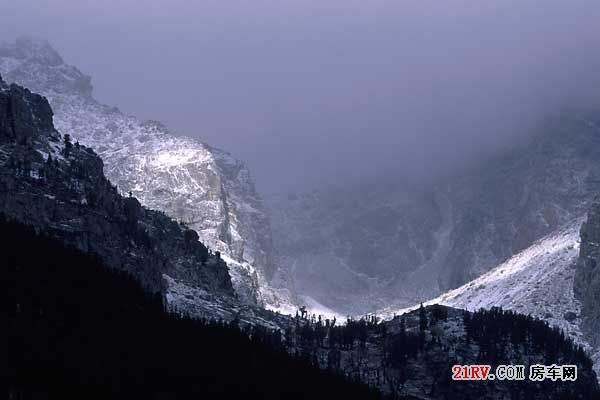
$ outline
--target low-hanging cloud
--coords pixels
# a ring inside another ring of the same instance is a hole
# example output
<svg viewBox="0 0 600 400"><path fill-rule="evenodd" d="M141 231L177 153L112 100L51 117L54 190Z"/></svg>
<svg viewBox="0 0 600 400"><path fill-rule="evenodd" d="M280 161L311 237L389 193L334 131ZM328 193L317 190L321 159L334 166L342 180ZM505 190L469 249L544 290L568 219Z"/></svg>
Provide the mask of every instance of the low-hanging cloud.
<svg viewBox="0 0 600 400"><path fill-rule="evenodd" d="M385 174L416 176L438 173L466 160L493 151L525 134L539 119L562 108L600 108L600 2L589 0L506 1L298 0L209 1L159 0L146 3L132 0L108 0L101 2L77 0L23 0L2 6L0 36L8 41L23 33L46 37L62 54L66 60L94 77L96 97L129 113L160 120L181 133L202 138L248 162L262 191L292 190L318 184Z"/></svg>

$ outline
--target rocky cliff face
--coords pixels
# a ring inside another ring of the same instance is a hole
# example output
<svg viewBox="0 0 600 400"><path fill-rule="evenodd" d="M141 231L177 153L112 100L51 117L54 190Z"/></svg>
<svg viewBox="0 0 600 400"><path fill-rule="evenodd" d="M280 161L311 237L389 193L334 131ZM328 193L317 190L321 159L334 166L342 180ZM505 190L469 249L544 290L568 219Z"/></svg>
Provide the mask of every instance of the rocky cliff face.
<svg viewBox="0 0 600 400"><path fill-rule="evenodd" d="M541 125L531 139L458 175L439 182L408 185L390 180L341 188L335 187L310 193L283 197L272 201L272 215L275 244L282 267L289 270L299 287L324 306L343 313L362 313L390 306L405 307L428 299L477 277L511 257L561 226L583 216L600 187L600 119L597 114L565 113Z"/></svg>
<svg viewBox="0 0 600 400"><path fill-rule="evenodd" d="M234 299L234 293L226 263L211 252L198 240L198 236L193 230L183 227L160 212L145 209L134 197L123 198L104 175L102 160L90 149L60 134L53 126L51 109L46 99L14 84L10 86L0 79L0 212L10 219L14 219L53 236L83 251L98 255L108 267L131 273L149 291L167 295L168 279L184 282L216 297Z"/></svg>
<svg viewBox="0 0 600 400"><path fill-rule="evenodd" d="M71 136L73 140L94 149L104 162L104 172L121 194L133 194L144 206L163 211L172 218L184 222L198 233L200 240L221 253L228 262L236 293L248 303L260 303L259 280L267 281L273 273L272 251L269 220L263 210L262 200L256 192L248 170L243 164L226 153L193 139L175 136L158 122L144 121L122 114L118 109L100 104L92 96L91 79L76 68L65 63L57 52L45 41L22 38L11 44L0 44L0 72L6 81L15 82L47 97L54 111L54 122L58 130Z"/></svg>
<svg viewBox="0 0 600 400"><path fill-rule="evenodd" d="M596 199L581 229L581 244L575 279L575 291L576 297L582 302L581 313L582 322L581 320L582 329L588 340L600 351L600 199Z"/></svg>

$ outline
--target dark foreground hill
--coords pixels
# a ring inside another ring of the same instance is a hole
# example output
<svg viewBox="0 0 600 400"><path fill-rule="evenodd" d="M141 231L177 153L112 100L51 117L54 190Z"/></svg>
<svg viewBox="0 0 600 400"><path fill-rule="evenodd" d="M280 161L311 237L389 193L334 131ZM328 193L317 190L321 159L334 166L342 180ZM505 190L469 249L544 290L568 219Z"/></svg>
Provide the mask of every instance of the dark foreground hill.
<svg viewBox="0 0 600 400"><path fill-rule="evenodd" d="M358 320L349 319L345 325L339 325L331 321L299 316L295 325L286 332L286 340L290 349L324 368L340 371L380 389L384 393L403 399L459 400L474 399L538 400L555 399L600 399L600 392L590 358L580 346L576 345L557 328L552 328L542 320L498 308L470 312L439 305L433 305L396 317L389 321L380 322L374 317ZM525 380L452 381L451 373L453 365L490 365L494 371L497 365L525 365ZM577 380L573 382L545 380L538 382L529 380L529 367L536 364L549 365L577 365Z"/></svg>
<svg viewBox="0 0 600 400"><path fill-rule="evenodd" d="M0 218L0 241L2 249L0 320L0 340L1 346L0 369L2 380L0 398L19 399L75 398L88 399L207 399L230 398L263 399L378 399L377 392L362 385L351 382L288 355L282 345L280 334L260 329L242 331L236 325L190 319L166 313L160 295L150 295L127 273L104 267L98 259L74 249L66 247L57 240L38 235L29 227Z"/></svg>

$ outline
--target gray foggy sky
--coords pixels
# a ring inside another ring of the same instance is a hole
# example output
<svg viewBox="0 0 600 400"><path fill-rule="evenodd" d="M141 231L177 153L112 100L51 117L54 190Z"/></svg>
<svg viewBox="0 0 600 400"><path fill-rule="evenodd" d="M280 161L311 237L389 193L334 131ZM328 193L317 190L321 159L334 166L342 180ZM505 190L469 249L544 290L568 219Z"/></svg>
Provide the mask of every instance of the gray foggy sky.
<svg viewBox="0 0 600 400"><path fill-rule="evenodd" d="M493 150L521 136L534 121L562 106L600 106L600 2L592 0L546 1L366 0L153 0L22 0L3 3L0 18L0 39L11 40L22 33L47 38L67 61L93 77L96 99L140 117L160 120L179 133L196 136L247 161L261 191L281 191L320 183L365 177L389 171L412 175L446 170L458 162Z"/></svg>

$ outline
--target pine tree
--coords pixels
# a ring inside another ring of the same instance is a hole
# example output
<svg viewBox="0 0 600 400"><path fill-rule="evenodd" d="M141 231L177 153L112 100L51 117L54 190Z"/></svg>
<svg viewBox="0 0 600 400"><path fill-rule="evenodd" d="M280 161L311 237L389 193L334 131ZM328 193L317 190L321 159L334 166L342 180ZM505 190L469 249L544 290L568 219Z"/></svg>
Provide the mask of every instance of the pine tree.
<svg viewBox="0 0 600 400"><path fill-rule="evenodd" d="M421 334L424 334L427 329L428 325L427 314L424 307L422 303L420 304L419 313L419 329Z"/></svg>
<svg viewBox="0 0 600 400"><path fill-rule="evenodd" d="M73 146L71 142L71 139L69 134L65 134L64 137L64 153L65 157L69 157L71 153Z"/></svg>

